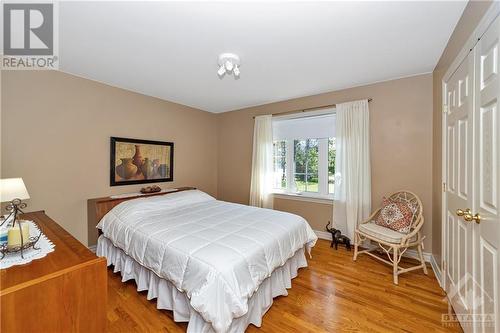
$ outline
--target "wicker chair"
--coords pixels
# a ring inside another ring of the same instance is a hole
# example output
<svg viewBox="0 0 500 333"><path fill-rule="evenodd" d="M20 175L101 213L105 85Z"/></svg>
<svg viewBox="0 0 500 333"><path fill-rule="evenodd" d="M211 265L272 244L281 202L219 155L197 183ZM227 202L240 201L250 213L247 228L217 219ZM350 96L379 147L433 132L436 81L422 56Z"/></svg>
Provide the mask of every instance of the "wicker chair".
<svg viewBox="0 0 500 333"><path fill-rule="evenodd" d="M394 284L398 285L398 275L407 272L422 268L427 276L427 268L423 256L423 242L424 238L421 234L421 229L424 223L422 202L414 193L407 191L400 191L391 195L389 198L395 201L404 201L411 204L414 214L411 228L409 233L405 234L375 224L374 221L380 213L381 207L371 214L371 216L359 224L355 231L354 242L354 254L353 259L355 262L359 254L365 253L387 264L393 266L393 280ZM399 263L404 253L411 247L417 247L418 255L420 261L419 265L407 268L403 268L399 267ZM358 250L360 243L366 240L370 240L378 243L379 247L384 250L389 259L389 261L371 252L378 249L378 247L372 249Z"/></svg>

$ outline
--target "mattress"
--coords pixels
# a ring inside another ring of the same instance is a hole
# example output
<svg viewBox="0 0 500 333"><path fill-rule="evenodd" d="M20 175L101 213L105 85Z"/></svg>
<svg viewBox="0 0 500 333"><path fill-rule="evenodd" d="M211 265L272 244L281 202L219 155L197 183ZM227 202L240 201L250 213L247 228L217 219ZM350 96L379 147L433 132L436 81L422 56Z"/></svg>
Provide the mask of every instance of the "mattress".
<svg viewBox="0 0 500 333"><path fill-rule="evenodd" d="M220 201L200 191L194 190L165 195L126 201L115 207L100 221L98 227L102 229L104 236L138 263L174 285L178 290L186 294L191 307L197 311L205 321L211 323L215 332L227 332L234 318L240 317L248 313L248 301L266 278L270 277L275 269L282 266L301 248L309 250L315 245L317 237L306 221L302 218L293 214Z"/></svg>

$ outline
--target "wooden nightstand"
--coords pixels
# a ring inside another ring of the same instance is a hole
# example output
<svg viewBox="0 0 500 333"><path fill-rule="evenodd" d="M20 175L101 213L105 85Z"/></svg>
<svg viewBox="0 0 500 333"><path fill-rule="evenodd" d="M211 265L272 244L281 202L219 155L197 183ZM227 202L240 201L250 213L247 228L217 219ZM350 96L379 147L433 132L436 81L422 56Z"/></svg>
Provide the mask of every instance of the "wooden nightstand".
<svg viewBox="0 0 500 333"><path fill-rule="evenodd" d="M23 219L33 220L38 223L44 233L55 245L55 251L41 259L35 260L28 264L0 270L0 297L1 315L0 332L106 332L107 280L106 258L99 258L51 219L42 211L21 215Z"/></svg>

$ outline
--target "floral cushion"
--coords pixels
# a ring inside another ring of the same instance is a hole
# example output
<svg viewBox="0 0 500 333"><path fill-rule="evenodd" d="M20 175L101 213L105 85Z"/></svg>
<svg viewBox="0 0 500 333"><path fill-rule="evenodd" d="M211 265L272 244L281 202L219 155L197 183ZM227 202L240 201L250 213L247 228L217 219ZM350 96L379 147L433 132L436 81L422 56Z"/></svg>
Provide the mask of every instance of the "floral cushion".
<svg viewBox="0 0 500 333"><path fill-rule="evenodd" d="M375 221L376 224L393 230L405 234L410 232L411 227L414 215L414 208L408 202L400 201L395 201L385 198L383 200L382 207L378 216Z"/></svg>

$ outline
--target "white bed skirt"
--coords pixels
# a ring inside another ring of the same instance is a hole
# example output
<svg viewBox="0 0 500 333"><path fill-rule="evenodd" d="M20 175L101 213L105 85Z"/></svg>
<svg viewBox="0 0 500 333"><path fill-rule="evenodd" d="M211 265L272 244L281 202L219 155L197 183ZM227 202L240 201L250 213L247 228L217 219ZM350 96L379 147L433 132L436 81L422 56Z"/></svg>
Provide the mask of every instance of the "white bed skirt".
<svg viewBox="0 0 500 333"><path fill-rule="evenodd" d="M138 291L148 290L147 297L148 301L157 297L157 308L173 311L174 321L179 322L189 322L187 333L205 333L214 332L211 323L205 321L201 315L190 306L188 297L167 280L159 277L153 272L139 264L120 249L114 246L111 241L103 236L99 236L96 252L97 256L106 256L108 265L114 265L114 272L121 272L123 282L132 279L136 282ZM270 277L264 280L257 290L248 301L248 312L244 315L233 320L228 332L235 333L243 332L250 323L260 328L262 317L272 305L274 297L288 295L287 289L291 288L291 280L297 276L298 269L308 266L303 248L295 253L284 265L274 270Z"/></svg>

